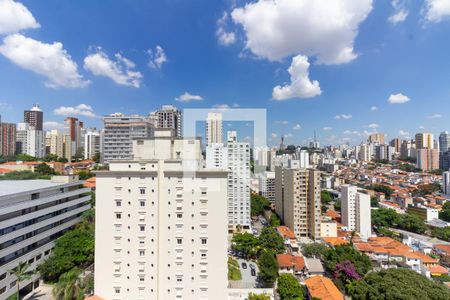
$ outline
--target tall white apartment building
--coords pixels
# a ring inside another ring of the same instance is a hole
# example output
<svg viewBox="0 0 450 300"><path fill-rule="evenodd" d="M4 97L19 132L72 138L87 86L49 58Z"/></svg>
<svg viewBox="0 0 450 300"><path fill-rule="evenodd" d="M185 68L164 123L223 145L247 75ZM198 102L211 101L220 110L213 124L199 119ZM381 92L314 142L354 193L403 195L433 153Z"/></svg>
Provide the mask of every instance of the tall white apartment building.
<svg viewBox="0 0 450 300"><path fill-rule="evenodd" d="M91 159L98 153L100 153L100 142L101 140L99 131L95 129L90 129L85 132L84 137L84 158L87 159Z"/></svg>
<svg viewBox="0 0 450 300"><path fill-rule="evenodd" d="M358 147L358 160L363 162L367 162L372 160L372 149L371 145L366 144L362 144L356 147Z"/></svg>
<svg viewBox="0 0 450 300"><path fill-rule="evenodd" d="M111 161L122 160L129 160L133 158L132 142L133 138L148 138L153 137L154 125L149 118L135 115L131 116L126 116L121 113L116 113L103 117L104 128L102 142L102 148L101 152L102 156L102 160L105 164Z"/></svg>
<svg viewBox="0 0 450 300"><path fill-rule="evenodd" d="M0 299L6 299L16 293L16 277L8 272L22 262L29 263L29 271L33 271L50 256L56 239L62 235L64 231L81 221L83 212L90 208L90 195L85 194L91 189L80 188L81 183L78 179L78 175L71 175L67 176L55 176L50 180L4 180L0 181ZM30 291L39 286L39 273L35 272L30 279L25 280L20 283L22 290Z"/></svg>
<svg viewBox="0 0 450 300"><path fill-rule="evenodd" d="M134 139L133 144L134 160L110 162L110 170L97 172L97 180L95 270L95 294L103 299L114 300L183 299L187 300L212 299L227 299L227 171L223 170L202 168L201 140L197 138L193 139L180 139L172 137L172 131L156 129L154 139Z"/></svg>
<svg viewBox="0 0 450 300"><path fill-rule="evenodd" d="M296 154L295 152L295 157L299 162L299 168L309 168L310 166L310 161L309 152L306 150L297 149Z"/></svg>
<svg viewBox="0 0 450 300"><path fill-rule="evenodd" d="M52 131L46 133L46 148L48 149L48 153L57 155L59 157L64 157L64 135L60 132L57 130L50 130Z"/></svg>
<svg viewBox="0 0 450 300"><path fill-rule="evenodd" d="M348 230L355 231L359 234L362 239L368 239L371 235L371 206L370 195L360 190L356 186L348 185L341 185L341 208L342 224L346 226Z"/></svg>
<svg viewBox="0 0 450 300"><path fill-rule="evenodd" d="M18 123L16 133L16 153L26 154L30 155L34 157L41 158L45 156L45 143L44 132L41 130L36 130L35 127L31 126L27 123Z"/></svg>
<svg viewBox="0 0 450 300"><path fill-rule="evenodd" d="M228 161L228 167L229 171L228 180L228 221L229 229L233 230L238 224L244 228L250 228L251 220L250 197L250 144L245 142L237 142L237 131L228 131L227 135Z"/></svg>
<svg viewBox="0 0 450 300"><path fill-rule="evenodd" d="M275 172L270 172L266 171L266 172L259 174L258 178L259 182L259 190L262 196L269 200L271 203L275 203L275 198L276 200L275 193Z"/></svg>
<svg viewBox="0 0 450 300"><path fill-rule="evenodd" d="M443 173L443 188L444 194L449 195L450 197L450 172L448 171L444 172Z"/></svg>
<svg viewBox="0 0 450 300"><path fill-rule="evenodd" d="M206 167L209 168L228 169L228 148L221 143L215 143L208 145L206 148Z"/></svg>
<svg viewBox="0 0 450 300"><path fill-rule="evenodd" d="M223 133L222 128L222 114L220 113L208 113L206 121L206 144L207 146L214 143L222 143L223 141L223 136L222 138Z"/></svg>

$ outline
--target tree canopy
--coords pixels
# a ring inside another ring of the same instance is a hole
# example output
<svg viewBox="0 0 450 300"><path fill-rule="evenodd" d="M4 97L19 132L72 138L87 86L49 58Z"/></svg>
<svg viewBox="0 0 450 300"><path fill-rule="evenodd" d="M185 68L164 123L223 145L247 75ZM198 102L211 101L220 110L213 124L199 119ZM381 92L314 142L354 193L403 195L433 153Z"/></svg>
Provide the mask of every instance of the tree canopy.
<svg viewBox="0 0 450 300"><path fill-rule="evenodd" d="M354 249L352 245L349 244L345 245L340 245L333 248L329 248L325 254L323 258L325 262L326 269L330 272L335 272L337 265L345 261L350 261L354 266L356 271L361 277L371 270L372 266L369 258L364 254Z"/></svg>
<svg viewBox="0 0 450 300"><path fill-rule="evenodd" d="M307 257L311 257L322 258L329 249L328 247L323 244L319 243L312 243L308 244L302 244L302 254Z"/></svg>
<svg viewBox="0 0 450 300"><path fill-rule="evenodd" d="M271 299L270 296L263 294L255 294L251 292L250 292L248 296L248 300L269 300Z"/></svg>
<svg viewBox="0 0 450 300"><path fill-rule="evenodd" d="M399 228L404 230L421 234L427 230L427 226L421 218L417 216L409 214L399 214L393 209L380 208L376 210L372 210L371 216L372 218L372 224L378 227L394 227Z"/></svg>
<svg viewBox="0 0 450 300"><path fill-rule="evenodd" d="M304 299L304 295L302 287L300 285L298 280L291 274L283 274L279 276L278 280L277 291L280 297L280 300L300 300Z"/></svg>
<svg viewBox="0 0 450 300"><path fill-rule="evenodd" d="M388 198L392 195L393 191L389 186L378 184L375 184L367 186L367 189L377 191L375 192L380 192L384 193L387 198Z"/></svg>
<svg viewBox="0 0 450 300"><path fill-rule="evenodd" d="M284 241L283 239L273 227L264 227L259 237L260 244L263 249L272 251L275 253L283 253L285 249Z"/></svg>
<svg viewBox="0 0 450 300"><path fill-rule="evenodd" d="M274 282L275 282L278 275L278 265L276 259L271 251L263 251L258 259L257 263L259 268L259 272L258 276L263 287L273 287Z"/></svg>
<svg viewBox="0 0 450 300"><path fill-rule="evenodd" d="M266 210L270 208L270 202L264 197L260 195L252 193L251 198L251 215L254 216L262 215L265 211Z"/></svg>

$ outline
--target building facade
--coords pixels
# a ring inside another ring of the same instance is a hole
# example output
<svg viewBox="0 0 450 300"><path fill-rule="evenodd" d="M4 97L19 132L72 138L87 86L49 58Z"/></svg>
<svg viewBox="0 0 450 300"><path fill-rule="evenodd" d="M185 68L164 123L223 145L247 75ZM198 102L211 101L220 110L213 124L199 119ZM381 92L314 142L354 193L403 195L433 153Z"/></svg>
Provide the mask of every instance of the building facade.
<svg viewBox="0 0 450 300"><path fill-rule="evenodd" d="M415 135L416 143L416 149L433 149L434 147L434 138L433 134L429 133L418 133Z"/></svg>
<svg viewBox="0 0 450 300"><path fill-rule="evenodd" d="M2 123L1 120L1 115L0 118L0 155L5 156L11 156L15 154L16 150L16 124L8 123Z"/></svg>
<svg viewBox="0 0 450 300"><path fill-rule="evenodd" d="M168 128L173 129L173 132L176 137L182 137L182 113L179 109L172 105L163 105L160 109L153 113L155 120L155 128Z"/></svg>
<svg viewBox="0 0 450 300"><path fill-rule="evenodd" d="M84 159L92 159L96 156L95 155L100 153L101 144L100 146L101 139L100 136L100 132L95 129L90 129L88 130L87 130L84 136Z"/></svg>
<svg viewBox="0 0 450 300"><path fill-rule="evenodd" d="M43 113L39 106L36 104L29 110L24 111L24 123L28 124L36 130L42 131L43 129Z"/></svg>
<svg viewBox="0 0 450 300"><path fill-rule="evenodd" d="M71 161L72 157L80 151L82 151L82 130L84 126L83 122L79 121L77 118L71 117L67 117L64 122L64 157L69 161Z"/></svg>
<svg viewBox="0 0 450 300"><path fill-rule="evenodd" d="M371 235L371 206L370 195L366 193L362 190L358 190L357 186L345 185L341 185L341 212L342 224L346 226L348 230L355 231L359 234L362 239L368 239Z"/></svg>
<svg viewBox="0 0 450 300"><path fill-rule="evenodd" d="M81 183L76 175L68 176L55 176L50 180L27 180L25 185L23 181L0 180L0 299L6 299L16 292L16 282L17 278L7 271L16 268L21 261L29 264L29 271L35 270L50 254L56 239L76 224L81 221L83 212L90 209L90 195L85 194L91 189L80 188ZM39 285L39 272L32 274L31 278L19 283L23 290L30 291Z"/></svg>
<svg viewBox="0 0 450 300"><path fill-rule="evenodd" d="M134 141L134 160L110 163L110 170L97 172L96 235L95 294L104 299L116 300L179 299L227 299L227 170L213 170L202 168L201 144L199 139L173 139L171 131L156 130L154 139L138 139Z"/></svg>
<svg viewBox="0 0 450 300"><path fill-rule="evenodd" d="M207 146L211 144L218 143L222 143L223 141L222 120L222 114L220 113L208 113L206 121L206 144Z"/></svg>
<svg viewBox="0 0 450 300"><path fill-rule="evenodd" d="M439 169L439 153L437 149L429 149L425 148L427 149L417 149L417 156L416 167L424 171L430 171L434 170Z"/></svg>

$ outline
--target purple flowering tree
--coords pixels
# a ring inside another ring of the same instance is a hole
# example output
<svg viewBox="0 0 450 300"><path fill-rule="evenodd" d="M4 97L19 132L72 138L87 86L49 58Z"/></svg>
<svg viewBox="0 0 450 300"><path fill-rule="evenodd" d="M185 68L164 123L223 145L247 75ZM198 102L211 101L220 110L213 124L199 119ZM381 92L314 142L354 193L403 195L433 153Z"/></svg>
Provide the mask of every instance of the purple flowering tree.
<svg viewBox="0 0 450 300"><path fill-rule="evenodd" d="M361 279L361 277L356 270L356 269L353 263L349 260L345 260L340 263L337 264L334 273L334 277L337 279L342 279L343 281L348 280L357 280Z"/></svg>

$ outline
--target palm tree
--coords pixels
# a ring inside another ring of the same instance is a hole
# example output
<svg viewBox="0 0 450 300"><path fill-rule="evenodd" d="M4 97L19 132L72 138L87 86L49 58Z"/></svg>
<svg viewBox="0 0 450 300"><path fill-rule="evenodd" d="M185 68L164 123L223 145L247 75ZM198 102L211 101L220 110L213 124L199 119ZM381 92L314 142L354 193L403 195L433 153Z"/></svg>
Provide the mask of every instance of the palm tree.
<svg viewBox="0 0 450 300"><path fill-rule="evenodd" d="M30 265L25 262L19 262L19 263L17 267L13 269L8 271L11 275L15 275L17 279L16 280L17 296L17 300L20 300L20 282L30 279L32 275L32 271L28 271L29 266Z"/></svg>
<svg viewBox="0 0 450 300"><path fill-rule="evenodd" d="M81 281L80 281L79 277L81 270L77 268L74 268L69 271L61 275L58 282L56 284L53 289L53 294L57 300L64 300L83 299L83 294L84 294Z"/></svg>

